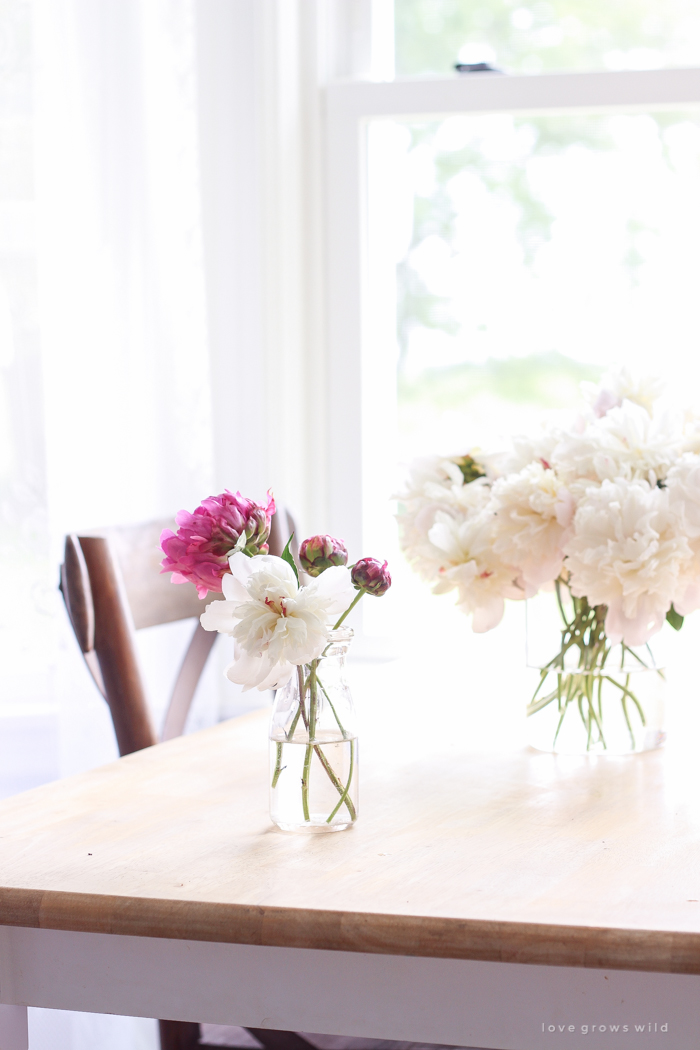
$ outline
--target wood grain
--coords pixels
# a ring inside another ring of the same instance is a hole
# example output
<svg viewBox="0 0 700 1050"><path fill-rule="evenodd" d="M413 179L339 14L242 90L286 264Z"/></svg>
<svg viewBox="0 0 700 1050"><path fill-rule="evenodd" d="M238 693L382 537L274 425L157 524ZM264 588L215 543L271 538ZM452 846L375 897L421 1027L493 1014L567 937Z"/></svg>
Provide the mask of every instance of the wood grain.
<svg viewBox="0 0 700 1050"><path fill-rule="evenodd" d="M458 741L426 736L418 750L396 748L387 758L383 739L364 739L361 818L353 831L325 836L292 836L271 828L267 812L267 714L256 714L131 755L117 763L0 803L0 924L224 942L523 963L700 974L700 816L695 765L676 754L657 752L617 761L562 760L526 750L502 754L469 753Z"/></svg>

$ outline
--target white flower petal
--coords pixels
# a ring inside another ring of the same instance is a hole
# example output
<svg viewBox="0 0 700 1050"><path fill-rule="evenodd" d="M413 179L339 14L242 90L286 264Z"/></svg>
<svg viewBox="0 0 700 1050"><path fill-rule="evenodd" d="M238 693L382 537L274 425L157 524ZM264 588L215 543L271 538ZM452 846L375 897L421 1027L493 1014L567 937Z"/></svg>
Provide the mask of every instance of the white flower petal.
<svg viewBox="0 0 700 1050"><path fill-rule="evenodd" d="M492 489L496 516L494 532L494 550L504 562L517 568L523 586L533 595L544 584L554 580L560 575L563 564L563 547L568 537L574 506L573 498L553 471L537 462L530 464L517 473L497 480Z"/></svg>
<svg viewBox="0 0 700 1050"><path fill-rule="evenodd" d="M256 559L249 557L239 550L228 557L229 565L231 574L245 586L250 576L253 572L255 568Z"/></svg>
<svg viewBox="0 0 700 1050"><path fill-rule="evenodd" d="M299 588L293 569L282 558L266 555L250 558L239 552L230 557L231 574L223 578L228 601L211 603L201 618L206 629L232 634L234 638L234 662L225 672L229 679L248 688L266 689L277 688L289 679L296 665L307 663L321 655L327 644L331 626L352 601L356 593L352 585L349 570L345 567L332 567L306 587Z"/></svg>
<svg viewBox="0 0 700 1050"><path fill-rule="evenodd" d="M314 594L321 600L327 602L328 613L330 618L334 621L347 609L358 593L352 584L351 573L347 566L333 566L328 568L312 581L307 588L308 594Z"/></svg>
<svg viewBox="0 0 700 1050"><path fill-rule="evenodd" d="M586 597L590 605L607 605L606 632L613 643L622 639L629 645L643 644L660 629L674 597L686 589L688 571L694 558L676 515L671 511L668 490L649 486L645 481L603 481L600 488L591 490L580 502L574 521L574 535L566 546L571 592L578 597Z"/></svg>
<svg viewBox="0 0 700 1050"><path fill-rule="evenodd" d="M232 634L238 620L236 614L238 603L232 601L218 600L208 604L200 618L200 622L203 628L208 631L216 631L223 633Z"/></svg>

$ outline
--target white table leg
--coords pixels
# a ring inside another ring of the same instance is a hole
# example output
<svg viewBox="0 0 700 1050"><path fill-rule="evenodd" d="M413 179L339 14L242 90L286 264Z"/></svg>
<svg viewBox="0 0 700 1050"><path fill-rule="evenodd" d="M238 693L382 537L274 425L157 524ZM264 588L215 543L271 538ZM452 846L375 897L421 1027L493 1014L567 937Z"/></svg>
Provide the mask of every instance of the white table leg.
<svg viewBox="0 0 700 1050"><path fill-rule="evenodd" d="M26 1006L6 1005L0 1005L0 1050L28 1050L28 1031L27 1010Z"/></svg>

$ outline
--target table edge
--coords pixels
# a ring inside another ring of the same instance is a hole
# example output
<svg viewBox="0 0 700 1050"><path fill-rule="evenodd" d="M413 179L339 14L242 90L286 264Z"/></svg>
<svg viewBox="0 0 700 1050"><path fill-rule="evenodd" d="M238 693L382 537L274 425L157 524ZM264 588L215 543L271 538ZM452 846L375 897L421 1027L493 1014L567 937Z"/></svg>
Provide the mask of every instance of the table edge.
<svg viewBox="0 0 700 1050"><path fill-rule="evenodd" d="M38 890L0 886L0 925L170 939L439 958L683 974L700 974L700 933L692 932L600 927L337 911Z"/></svg>

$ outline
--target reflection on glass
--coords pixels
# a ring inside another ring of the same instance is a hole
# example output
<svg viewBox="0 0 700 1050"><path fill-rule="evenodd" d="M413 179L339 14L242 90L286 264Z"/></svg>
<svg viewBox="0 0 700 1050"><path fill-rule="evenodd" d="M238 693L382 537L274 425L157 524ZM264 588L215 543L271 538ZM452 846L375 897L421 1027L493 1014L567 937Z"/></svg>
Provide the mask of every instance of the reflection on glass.
<svg viewBox="0 0 700 1050"><path fill-rule="evenodd" d="M523 0L395 0L396 75L449 74L456 61L494 61L510 73L529 73L558 70L637 69L700 65L700 10L694 0Z"/></svg>

